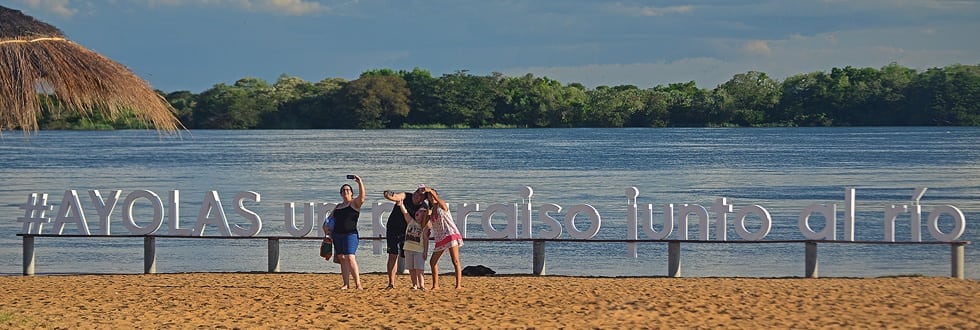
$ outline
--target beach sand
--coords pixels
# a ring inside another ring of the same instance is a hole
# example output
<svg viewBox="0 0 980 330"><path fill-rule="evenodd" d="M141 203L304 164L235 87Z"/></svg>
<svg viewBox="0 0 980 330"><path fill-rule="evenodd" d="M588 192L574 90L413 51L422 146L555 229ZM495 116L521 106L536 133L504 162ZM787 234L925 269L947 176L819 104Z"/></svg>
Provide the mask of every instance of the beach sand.
<svg viewBox="0 0 980 330"><path fill-rule="evenodd" d="M386 290L386 275L374 273L361 275L365 290L337 290L342 281L339 274L281 273L182 273L174 274L0 276L0 328L93 328L114 329L137 328L271 328L294 329L354 328L656 328L937 328L980 329L980 281L932 277L846 278L722 278L586 277L503 275L464 278L462 290L453 289L454 277L441 275L440 290L411 291L408 275L399 275L396 289Z"/></svg>

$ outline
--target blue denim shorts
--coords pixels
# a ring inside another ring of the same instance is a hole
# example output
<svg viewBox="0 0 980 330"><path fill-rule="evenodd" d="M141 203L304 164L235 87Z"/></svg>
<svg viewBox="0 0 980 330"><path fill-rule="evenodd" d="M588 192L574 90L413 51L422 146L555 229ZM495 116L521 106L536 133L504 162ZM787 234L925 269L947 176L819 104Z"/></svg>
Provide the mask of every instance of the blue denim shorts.
<svg viewBox="0 0 980 330"><path fill-rule="evenodd" d="M332 235L335 254L340 255L355 255L358 247L359 237L357 231L352 233L344 233L342 234L338 233Z"/></svg>

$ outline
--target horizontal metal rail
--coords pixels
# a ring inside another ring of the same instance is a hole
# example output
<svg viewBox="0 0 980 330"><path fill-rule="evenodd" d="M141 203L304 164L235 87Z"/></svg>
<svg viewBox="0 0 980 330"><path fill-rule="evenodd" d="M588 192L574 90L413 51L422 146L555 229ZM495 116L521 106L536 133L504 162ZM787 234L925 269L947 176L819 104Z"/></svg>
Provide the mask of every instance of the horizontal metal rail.
<svg viewBox="0 0 980 330"><path fill-rule="evenodd" d="M936 241L914 242L823 240L760 240L756 241L740 240L727 241L711 240L663 240L641 239L545 239L525 238L513 239L481 238L465 238L471 242L531 242L533 247L533 265L532 274L537 275L545 275L546 271L545 245L549 242L554 243L666 243L668 247L668 277L681 277L681 244L772 244L803 243L805 247L805 267L804 278L819 278L817 245L822 244L857 244L880 245L949 245L951 249L951 277L964 279L965 247L971 241L958 241L946 242ZM142 238L144 242L144 273L149 274L156 273L156 239L263 239L268 241L268 272L280 272L280 240L321 240L323 237L265 236L187 236L165 235L86 235L68 234L64 235L48 234L16 234L23 237L23 275L35 275L35 238ZM384 237L376 237L366 236L359 239L375 241L387 239Z"/></svg>

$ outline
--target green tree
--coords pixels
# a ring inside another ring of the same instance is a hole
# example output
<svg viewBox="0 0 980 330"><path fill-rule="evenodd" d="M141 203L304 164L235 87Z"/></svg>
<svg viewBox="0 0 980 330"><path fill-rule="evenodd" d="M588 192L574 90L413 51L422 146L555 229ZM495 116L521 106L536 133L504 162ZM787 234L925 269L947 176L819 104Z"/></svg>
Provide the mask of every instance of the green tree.
<svg viewBox="0 0 980 330"><path fill-rule="evenodd" d="M954 65L946 68L945 70L949 78L950 83L946 85L947 93L950 97L947 102L947 108L948 112L942 115L952 118L949 120L957 125L974 126L980 125L980 66Z"/></svg>
<svg viewBox="0 0 980 330"><path fill-rule="evenodd" d="M782 125L795 126L829 126L834 123L827 112L830 107L827 96L830 78L824 72L814 72L810 73L791 76L783 82L779 105L768 118Z"/></svg>
<svg viewBox="0 0 980 330"><path fill-rule="evenodd" d="M342 122L335 120L341 112L337 105L339 92L347 82L340 78L328 78L313 84L295 84L293 90L299 92L293 95L298 98L291 98L279 105L279 110L274 119L262 125L267 128L296 129L343 128Z"/></svg>
<svg viewBox="0 0 980 330"><path fill-rule="evenodd" d="M600 86L589 93L589 101L587 105L587 114L584 122L587 126L596 127L623 127L630 118L637 112L642 110L645 106L641 91L636 86L630 85L621 85L616 87Z"/></svg>
<svg viewBox="0 0 980 330"><path fill-rule="evenodd" d="M758 125L764 123L766 114L771 113L778 103L781 91L779 83L769 77L764 72L750 71L746 73L736 74L733 78L716 88L715 93L719 100L720 108L724 115L718 116L726 122L742 126Z"/></svg>
<svg viewBox="0 0 980 330"><path fill-rule="evenodd" d="M669 97L668 93L655 89L648 89L640 92L640 99L642 103L642 107L633 113L625 124L625 126L632 127L665 127L669 125L670 116L669 109Z"/></svg>
<svg viewBox="0 0 980 330"><path fill-rule="evenodd" d="M791 76L780 84L761 72L750 71L736 76L712 90L699 89L694 82L676 83L644 90L631 85L603 86L591 90L579 83L562 84L555 80L530 74L512 78L495 72L490 76L472 76L464 70L435 79L427 70L398 71L379 69L364 72L358 80L349 82L339 78L328 78L312 84L297 77L283 75L272 85L258 78L243 78L230 85L218 84L200 94L182 91L166 94L165 98L173 105L181 122L189 128L374 128L432 124L456 127L484 127L497 125L527 127L632 127L758 125L810 126L853 125L980 125L980 65L953 65L920 72L891 63L879 69L846 67ZM90 114L66 113L55 96L39 94L43 106L37 121L42 129L102 129L147 127L138 117L124 115L109 119L96 109Z"/></svg>
<svg viewBox="0 0 980 330"><path fill-rule="evenodd" d="M193 116L193 127L198 128L223 129L243 129L256 128L263 116L277 110L276 100L271 96L273 89L267 82L259 78L244 78L237 81L232 85L218 84L199 95L196 110Z"/></svg>
<svg viewBox="0 0 980 330"><path fill-rule="evenodd" d="M875 104L869 111L869 116L880 118L887 119L886 125L916 125L906 97L908 87L917 74L915 70L900 66L895 63L891 63L880 70L880 92Z"/></svg>
<svg viewBox="0 0 980 330"><path fill-rule="evenodd" d="M365 75L360 78L349 83L342 89L341 94L350 112L349 117L352 121L353 127L360 128L390 128L389 124L393 121L399 122L409 114L409 100L410 92L404 79L395 75Z"/></svg>
<svg viewBox="0 0 980 330"><path fill-rule="evenodd" d="M176 114L179 120L186 126L193 122L193 116L195 109L197 96L189 91L177 91L165 95L165 99L175 108L177 112Z"/></svg>
<svg viewBox="0 0 980 330"><path fill-rule="evenodd" d="M686 83L676 83L663 87L658 86L656 90L666 93L670 118L671 126L691 127L706 126L713 122L717 123L721 120L728 120L724 117L719 115L720 108L719 101L710 90L698 89L694 80Z"/></svg>
<svg viewBox="0 0 980 330"><path fill-rule="evenodd" d="M462 70L455 73L442 76L436 86L436 95L439 100L439 107L435 113L439 122L452 126L462 125L475 128L491 125L494 118L496 99L496 82L490 77L481 77L468 74L466 70Z"/></svg>
<svg viewBox="0 0 980 330"><path fill-rule="evenodd" d="M567 127L567 114L562 112L572 105L567 104L568 92L558 81L543 77L537 78L530 74L516 78L500 77L500 100L498 104L496 117L499 123L524 127Z"/></svg>
<svg viewBox="0 0 980 330"><path fill-rule="evenodd" d="M401 127L404 123L417 124L429 124L437 122L437 112L440 102L437 93L438 84L439 82L437 78L433 77L429 71L416 68L409 72L403 71L398 73L405 81L410 91L409 101L410 109L409 114L400 122L397 117L392 119L391 126L396 127Z"/></svg>
<svg viewBox="0 0 980 330"><path fill-rule="evenodd" d="M573 83L565 86L562 90L561 102L556 111L552 113L553 118L552 121L554 123L553 127L578 127L586 119L586 111L589 98L587 88L579 83Z"/></svg>
<svg viewBox="0 0 980 330"><path fill-rule="evenodd" d="M980 125L980 66L955 65L944 68L935 68L929 69L916 77L911 83L908 89L909 106L918 111L918 117L924 124L933 125Z"/></svg>

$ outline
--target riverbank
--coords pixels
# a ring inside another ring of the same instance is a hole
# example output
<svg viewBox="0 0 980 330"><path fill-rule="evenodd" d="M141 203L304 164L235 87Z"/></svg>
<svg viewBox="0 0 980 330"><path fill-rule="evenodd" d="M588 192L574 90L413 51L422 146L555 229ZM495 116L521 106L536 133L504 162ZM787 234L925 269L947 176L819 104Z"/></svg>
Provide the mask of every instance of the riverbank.
<svg viewBox="0 0 980 330"><path fill-rule="evenodd" d="M394 290L386 290L386 275L373 273L361 275L365 290L337 290L341 282L340 274L284 273L183 273L179 274L0 276L0 326L6 328L347 328L351 327L394 328L430 327L437 328L551 328L560 327L583 328L599 327L706 328L976 328L980 327L980 282L940 277L846 278L720 278L582 277L509 275L486 277L464 277L464 290L455 290L453 276L442 276L440 290L411 291L408 277L400 274Z"/></svg>

